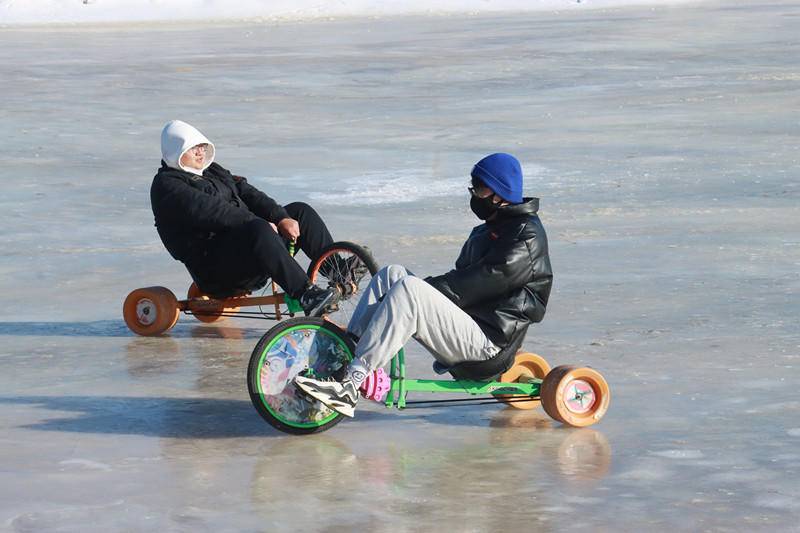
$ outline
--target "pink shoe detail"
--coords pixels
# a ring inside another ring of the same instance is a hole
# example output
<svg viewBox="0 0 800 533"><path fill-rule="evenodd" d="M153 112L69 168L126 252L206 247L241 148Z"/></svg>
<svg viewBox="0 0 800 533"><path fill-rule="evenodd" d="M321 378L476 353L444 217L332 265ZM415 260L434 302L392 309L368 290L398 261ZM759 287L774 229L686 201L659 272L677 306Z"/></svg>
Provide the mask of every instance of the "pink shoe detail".
<svg viewBox="0 0 800 533"><path fill-rule="evenodd" d="M378 369L370 373L362 383L360 387L360 392L365 398L373 400L377 402L382 402L389 392L391 385L391 379L382 368L378 368Z"/></svg>

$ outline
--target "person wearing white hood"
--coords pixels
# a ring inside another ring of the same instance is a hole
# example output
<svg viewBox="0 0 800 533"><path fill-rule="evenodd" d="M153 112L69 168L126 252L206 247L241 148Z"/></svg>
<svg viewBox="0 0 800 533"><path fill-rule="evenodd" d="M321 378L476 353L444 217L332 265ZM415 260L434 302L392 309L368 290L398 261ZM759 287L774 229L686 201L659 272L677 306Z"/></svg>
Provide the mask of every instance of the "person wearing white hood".
<svg viewBox="0 0 800 533"><path fill-rule="evenodd" d="M201 291L216 297L227 297L254 290L271 278L291 297L299 301L307 315L320 316L336 304L340 294L313 285L304 271L287 250L287 242L292 241L313 261L333 240L324 222L311 206L298 202L282 206L239 176L235 176L214 161L216 148L199 130L181 120L172 120L164 126L161 136L162 163L151 186L151 204L159 236L172 257L183 262Z"/></svg>

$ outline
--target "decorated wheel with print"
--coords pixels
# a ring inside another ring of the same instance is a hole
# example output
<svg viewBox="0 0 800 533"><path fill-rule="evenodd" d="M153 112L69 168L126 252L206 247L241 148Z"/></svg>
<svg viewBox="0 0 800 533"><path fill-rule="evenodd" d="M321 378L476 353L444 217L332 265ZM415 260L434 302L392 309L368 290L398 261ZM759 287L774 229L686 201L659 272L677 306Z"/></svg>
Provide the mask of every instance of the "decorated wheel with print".
<svg viewBox="0 0 800 533"><path fill-rule="evenodd" d="M343 331L333 324L320 318L297 318L283 321L268 331L260 340L252 353L248 369L248 389L251 400L258 413L271 425L281 431L293 434L308 434L327 430L339 422L343 416L307 395L295 386L294 379L300 373L320 379L328 378L341 371L352 358L352 347L348 342Z"/></svg>
<svg viewBox="0 0 800 533"><path fill-rule="evenodd" d="M361 295L378 269L378 265L371 253L366 247L349 242L343 241L334 243L325 249L320 256L310 264L307 273L311 282L323 288L336 287L340 292L342 296L335 311L329 313L328 319L342 327L346 327L353 313Z"/></svg>
<svg viewBox="0 0 800 533"><path fill-rule="evenodd" d="M123 317L130 330L139 335L146 336L156 336L172 328L177 321L180 313L176 297L169 289L162 287L149 287L134 290L127 296L123 305Z"/></svg>
<svg viewBox="0 0 800 533"><path fill-rule="evenodd" d="M610 401L610 392L607 382L599 372L591 368L586 367L576 368L571 366L563 365L555 368L546 375L541 387L541 399L543 408L551 418L570 426L579 427L589 426L599 421L607 411Z"/></svg>
<svg viewBox="0 0 800 533"><path fill-rule="evenodd" d="M535 379L542 380L550 371L550 366L544 358L536 354L520 352L516 354L513 366L500 377L499 381L505 383L528 382ZM525 395L497 395L496 397L513 408L526 410L535 408L540 405L540 399L535 399L525 400Z"/></svg>

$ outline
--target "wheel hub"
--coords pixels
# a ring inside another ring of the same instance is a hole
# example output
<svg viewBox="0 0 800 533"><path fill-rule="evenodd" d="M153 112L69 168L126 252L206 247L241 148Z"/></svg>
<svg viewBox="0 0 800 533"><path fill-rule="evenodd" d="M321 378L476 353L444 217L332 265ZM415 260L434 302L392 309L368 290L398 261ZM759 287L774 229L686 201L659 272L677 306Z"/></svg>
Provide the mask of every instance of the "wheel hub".
<svg viewBox="0 0 800 533"><path fill-rule="evenodd" d="M156 307L152 300L144 298L137 302L136 309L137 320L144 326L148 326L154 323L157 317Z"/></svg>
<svg viewBox="0 0 800 533"><path fill-rule="evenodd" d="M577 414L582 414L587 412L592 408L596 401L596 396L591 384L584 380L577 379L569 382L564 389L564 402L568 410Z"/></svg>

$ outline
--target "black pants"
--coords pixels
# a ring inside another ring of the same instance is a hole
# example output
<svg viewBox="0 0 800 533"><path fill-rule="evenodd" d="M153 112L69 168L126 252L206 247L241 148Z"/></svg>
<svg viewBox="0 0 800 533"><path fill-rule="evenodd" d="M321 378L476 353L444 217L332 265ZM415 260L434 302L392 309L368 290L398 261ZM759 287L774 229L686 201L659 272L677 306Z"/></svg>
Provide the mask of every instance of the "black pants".
<svg viewBox="0 0 800 533"><path fill-rule="evenodd" d="M274 231L267 221L259 218L251 221L238 228L216 235L208 241L204 249L202 258L185 263L201 290L213 296L224 297L256 289L264 284L267 278L272 278L290 297L299 298L309 283L308 276L288 252L287 240ZM333 240L326 226L316 211L306 203L296 202L284 206L290 217L298 221L301 233L296 245L313 261L321 255L323 249L332 244Z"/></svg>

